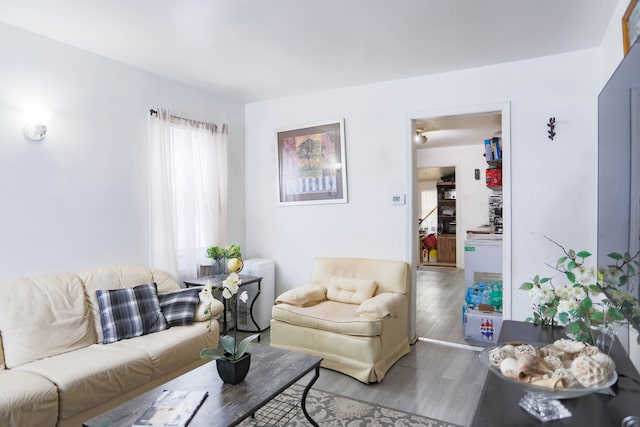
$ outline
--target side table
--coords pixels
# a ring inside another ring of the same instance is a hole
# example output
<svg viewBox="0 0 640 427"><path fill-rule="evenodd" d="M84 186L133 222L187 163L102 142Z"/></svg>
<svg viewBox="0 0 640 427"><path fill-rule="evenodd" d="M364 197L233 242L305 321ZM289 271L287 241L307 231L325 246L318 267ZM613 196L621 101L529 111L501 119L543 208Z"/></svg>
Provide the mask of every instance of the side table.
<svg viewBox="0 0 640 427"><path fill-rule="evenodd" d="M250 317L258 332L261 332L265 330L260 327L254 317L253 310L254 305L261 292L261 285L262 277L243 275L239 275L241 281L240 288L248 285L257 283L258 289L257 293L250 303L249 312ZM211 283L212 287L217 288L221 288L225 277L208 276L204 276L199 278L186 280L184 283L186 287L201 287ZM228 329L227 320L227 301L223 297L222 301L224 306L223 317L223 328L222 333L227 333ZM233 326L237 329L237 324ZM236 330L240 331L242 330L238 329Z"/></svg>
<svg viewBox="0 0 640 427"><path fill-rule="evenodd" d="M620 426L623 419L631 415L640 415L640 410L638 405L640 393L640 376L619 342L615 342L610 355L614 359L619 376L618 382L612 388L615 396L596 393L581 397L562 400L563 404L573 415L569 418L542 423L519 407L519 401L526 392L517 386L501 379L492 373L488 372L471 427L512 427L543 426L547 427L566 426ZM550 343L564 336L560 328L545 328L528 323L508 320L503 322L498 343L521 342ZM482 362L478 361L478 367Z"/></svg>

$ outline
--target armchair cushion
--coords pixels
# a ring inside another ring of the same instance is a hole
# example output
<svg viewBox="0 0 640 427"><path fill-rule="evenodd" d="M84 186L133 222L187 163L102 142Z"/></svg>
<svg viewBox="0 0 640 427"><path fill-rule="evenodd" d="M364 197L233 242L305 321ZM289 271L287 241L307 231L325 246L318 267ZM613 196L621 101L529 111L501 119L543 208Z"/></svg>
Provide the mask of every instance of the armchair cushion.
<svg viewBox="0 0 640 427"><path fill-rule="evenodd" d="M387 316L396 318L404 308L405 295L391 292L384 292L362 302L356 310L357 315L363 317L370 317L378 319L381 319Z"/></svg>
<svg viewBox="0 0 640 427"><path fill-rule="evenodd" d="M382 321L378 319L366 318L357 316L356 311L357 306L353 304L347 304L328 300L308 307L293 306L286 304L280 304L273 306L272 311L273 319L286 323L302 327L325 331L345 335L363 337L375 337L379 336L382 330Z"/></svg>
<svg viewBox="0 0 640 427"><path fill-rule="evenodd" d="M353 304L360 304L364 301L372 297L376 289L377 285L374 280L349 278L337 276L330 277L327 293L327 299L338 302Z"/></svg>
<svg viewBox="0 0 640 427"><path fill-rule="evenodd" d="M276 304L285 303L295 306L304 307L326 300L325 290L322 286L314 284L308 284L301 287L286 291L276 298Z"/></svg>

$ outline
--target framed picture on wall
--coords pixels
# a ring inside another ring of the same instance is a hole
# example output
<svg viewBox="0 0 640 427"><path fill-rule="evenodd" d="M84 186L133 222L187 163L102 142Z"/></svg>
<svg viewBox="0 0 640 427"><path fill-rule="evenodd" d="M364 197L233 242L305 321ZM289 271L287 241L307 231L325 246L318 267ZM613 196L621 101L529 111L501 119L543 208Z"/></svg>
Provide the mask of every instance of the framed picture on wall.
<svg viewBox="0 0 640 427"><path fill-rule="evenodd" d="M298 128L277 130L277 137L279 186L279 204L284 205L292 205L334 203L347 203L347 182L344 129L344 119L334 121L313 124Z"/></svg>
<svg viewBox="0 0 640 427"><path fill-rule="evenodd" d="M622 17L624 56L628 53L631 47L640 34L640 5L637 0L631 0L627 9Z"/></svg>

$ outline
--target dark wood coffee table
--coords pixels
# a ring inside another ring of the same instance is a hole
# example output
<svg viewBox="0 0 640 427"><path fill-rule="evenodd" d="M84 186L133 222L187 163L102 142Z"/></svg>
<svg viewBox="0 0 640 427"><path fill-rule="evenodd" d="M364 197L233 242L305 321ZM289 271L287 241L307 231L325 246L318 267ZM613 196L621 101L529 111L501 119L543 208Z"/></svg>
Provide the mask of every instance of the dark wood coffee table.
<svg viewBox="0 0 640 427"><path fill-rule="evenodd" d="M612 388L616 396L596 393L581 397L562 400L563 405L572 413L572 417L543 423L519 407L519 402L525 393L523 389L498 377L489 371L488 373L471 427L511 427L542 426L546 427L567 426L620 426L622 420L627 416L640 414L639 406L640 400L640 376L619 342L615 342L610 355L614 359L619 376L618 381ZM545 328L528 323L504 320L499 337L499 342L503 343L512 341L538 343L552 342L565 337L562 328Z"/></svg>
<svg viewBox="0 0 640 427"><path fill-rule="evenodd" d="M310 372L316 370L306 387L301 398L301 405L304 415L312 425L317 426L307 412L305 405L306 397L311 387L319 377L319 369L322 358L295 352L278 349L264 345L251 347L251 368L245 380L237 385L224 384L219 378L214 360L185 374L83 423L84 427L130 427L137 418L154 400L164 390L205 390L210 393L189 424L189 427L234 426L250 416L283 391Z"/></svg>

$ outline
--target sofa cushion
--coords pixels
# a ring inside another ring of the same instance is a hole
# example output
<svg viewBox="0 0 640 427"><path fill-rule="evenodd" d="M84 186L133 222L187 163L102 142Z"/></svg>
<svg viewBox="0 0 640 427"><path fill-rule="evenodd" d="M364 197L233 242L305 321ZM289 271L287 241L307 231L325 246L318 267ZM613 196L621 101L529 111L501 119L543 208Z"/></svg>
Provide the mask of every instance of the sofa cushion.
<svg viewBox="0 0 640 427"><path fill-rule="evenodd" d="M140 350L148 355L154 380L192 363L199 358L200 351L204 348L217 346L219 338L219 324L215 320L211 325L211 329L207 331L207 324L197 323L187 326L176 326L161 332L120 341L108 346L115 346L123 349L128 348Z"/></svg>
<svg viewBox="0 0 640 427"><path fill-rule="evenodd" d="M145 266L129 265L115 265L111 266L104 266L79 273L78 275L84 283L89 300L89 306L97 338L96 342L103 342L103 336L99 308L96 295L96 290L101 290L129 288L146 283L156 283L159 292L165 292L180 289L179 285L172 276L167 273L160 270L155 270Z"/></svg>
<svg viewBox="0 0 640 427"><path fill-rule="evenodd" d="M100 312L101 322L103 333L103 343L106 344L118 341L122 339L130 338L164 330L167 326L166 320L161 312L155 284L144 284L132 288L105 290L96 290Z"/></svg>
<svg viewBox="0 0 640 427"><path fill-rule="evenodd" d="M158 293L158 297L160 308L166 320L169 327L174 326L188 325L192 324L194 320L195 308L199 301L199 288L187 288L175 291Z"/></svg>
<svg viewBox="0 0 640 427"><path fill-rule="evenodd" d="M314 304L318 302L326 300L325 290L322 286L315 284L309 284L286 291L279 295L276 300L276 304L283 303L299 306L305 306Z"/></svg>
<svg viewBox="0 0 640 427"><path fill-rule="evenodd" d="M18 370L31 372L46 378L57 385L59 397L59 414L60 420L65 420L118 397L147 383L152 380L152 366L146 353L139 349L118 347L115 345L93 344L93 345L54 357L40 360L17 367Z"/></svg>
<svg viewBox="0 0 640 427"><path fill-rule="evenodd" d="M364 279L359 279L336 276L334 276L330 279L327 291L327 299L339 302L354 304L359 304L368 299L374 294L377 285L374 280Z"/></svg>
<svg viewBox="0 0 640 427"><path fill-rule="evenodd" d="M376 319L364 317L359 317L356 313L358 305L342 303L333 301L324 301L315 305L307 307L300 307L287 304L282 304L274 305L272 309L272 317L276 320L304 327L324 330L341 334L356 336L371 337L380 335L382 327L382 323L380 319Z"/></svg>
<svg viewBox="0 0 640 427"><path fill-rule="evenodd" d="M48 426L55 427L58 417L58 394L55 384L43 377L34 373L13 369L0 372L0 426Z"/></svg>
<svg viewBox="0 0 640 427"><path fill-rule="evenodd" d="M0 283L0 330L4 354L4 362L7 368L12 368L18 365L81 348L96 343L96 336L89 317L86 296L82 283L78 276L70 273L55 274L16 279Z"/></svg>

